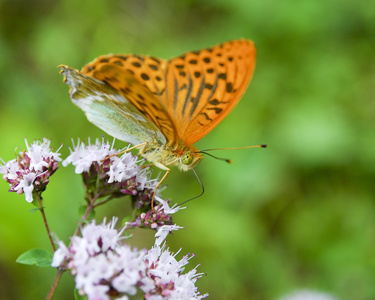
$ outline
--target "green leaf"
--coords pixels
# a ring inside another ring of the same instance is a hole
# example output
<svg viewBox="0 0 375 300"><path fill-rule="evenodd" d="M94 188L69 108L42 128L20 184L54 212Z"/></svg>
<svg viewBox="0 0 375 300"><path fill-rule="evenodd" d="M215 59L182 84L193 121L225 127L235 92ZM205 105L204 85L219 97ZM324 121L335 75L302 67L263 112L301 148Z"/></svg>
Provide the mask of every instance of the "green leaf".
<svg viewBox="0 0 375 300"><path fill-rule="evenodd" d="M30 265L35 265L39 267L50 267L52 262L52 254L49 252L45 250L41 249L32 249L22 254L17 258L16 262L23 264Z"/></svg>
<svg viewBox="0 0 375 300"><path fill-rule="evenodd" d="M75 288L74 293L75 300L85 300L87 299L86 295L82 296L80 295L77 289L76 290Z"/></svg>
<svg viewBox="0 0 375 300"><path fill-rule="evenodd" d="M30 209L31 214L32 213L34 213L42 208L38 207L36 208Z"/></svg>

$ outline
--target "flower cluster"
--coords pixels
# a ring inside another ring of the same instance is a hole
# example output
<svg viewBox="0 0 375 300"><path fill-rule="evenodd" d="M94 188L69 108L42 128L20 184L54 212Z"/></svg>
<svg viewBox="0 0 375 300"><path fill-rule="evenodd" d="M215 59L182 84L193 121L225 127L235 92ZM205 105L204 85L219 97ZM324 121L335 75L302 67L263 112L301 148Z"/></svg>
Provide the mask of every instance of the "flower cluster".
<svg viewBox="0 0 375 300"><path fill-rule="evenodd" d="M118 230L114 229L116 218L111 223L96 225L94 221L83 228L81 237L76 236L72 238L69 248L59 241L59 249L55 252L52 267L64 266L70 269L75 278L76 286L80 294L87 295L88 299L104 300L109 299L128 299L127 296L134 295L138 292L144 293L144 298L149 300L164 299L202 299L208 295L200 295L194 283L202 276L195 268L183 275L184 267L193 256L188 255L177 261L174 255L159 245L155 245L150 251L133 249L120 241L124 239L121 236L125 228Z"/></svg>
<svg viewBox="0 0 375 300"><path fill-rule="evenodd" d="M131 152L126 152L119 158L119 151L112 146L109 142L100 141L97 139L95 143L86 145L78 141L77 145L73 145L73 150L70 149L71 153L63 162L63 166L67 166L70 163L74 165L76 174L82 174L85 186L90 190L94 189L103 195L114 194L122 195L126 194L136 196L140 191L147 190L154 190L156 185L155 180L149 180L150 174L149 168L142 168L141 164L144 160L138 160L138 156L133 156ZM101 185L97 186L98 178L100 181Z"/></svg>
<svg viewBox="0 0 375 300"><path fill-rule="evenodd" d="M24 193L27 202L31 202L34 200L33 196L41 194L46 188L49 181L49 177L58 169L58 162L61 161L60 153L50 151L50 141L46 138L42 141L35 141L30 145L26 142L27 151L20 152L16 157L17 158L5 163L3 160L3 164L0 167L0 172L5 180L7 180L10 185L10 192L16 192L20 194Z"/></svg>
<svg viewBox="0 0 375 300"><path fill-rule="evenodd" d="M174 254L164 247L154 246L147 254L145 257L145 261L147 265L146 271L146 275L143 281L144 282L148 283L140 288L145 292L144 298L147 300L168 299L201 299L206 298L208 294L201 295L195 285L196 281L204 275L201 273L197 273L196 267L183 275L184 267L194 255L188 254L178 261L176 257L179 252Z"/></svg>
<svg viewBox="0 0 375 300"><path fill-rule="evenodd" d="M73 150L71 149L71 153L63 162L63 167L71 163L75 166L75 173L82 174L83 182L88 193L94 193L102 197L110 196L112 198L119 197L125 195L130 195L138 199L148 199L148 204L147 208L149 208L152 194L158 181L149 179L151 173L148 167L144 168L142 166L143 160L139 160L137 156L133 156L131 152L125 152L120 158L118 150L113 147L109 142L100 141L97 139L95 143L86 145L82 143L73 144Z"/></svg>

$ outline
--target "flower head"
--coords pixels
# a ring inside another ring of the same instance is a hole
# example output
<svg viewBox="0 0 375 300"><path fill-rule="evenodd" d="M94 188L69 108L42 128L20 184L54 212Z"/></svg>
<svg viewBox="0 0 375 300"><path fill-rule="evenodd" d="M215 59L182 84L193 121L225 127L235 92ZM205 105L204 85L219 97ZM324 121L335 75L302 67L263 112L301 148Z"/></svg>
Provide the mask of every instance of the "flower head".
<svg viewBox="0 0 375 300"><path fill-rule="evenodd" d="M60 266L65 259L68 263L67 266L75 277L76 287L82 295L87 295L88 299L111 299L109 295L134 295L137 290L137 284L141 279L141 274L145 272L146 266L144 262L144 258L146 251L138 251L125 244L120 244L121 236L124 229L118 230L114 229L117 220L115 218L106 225L104 220L101 225L96 225L94 221L83 228L81 237L76 236L72 238L71 244L68 249L61 241L59 244L60 248L55 252L52 266Z"/></svg>
<svg viewBox="0 0 375 300"><path fill-rule="evenodd" d="M49 181L49 177L58 169L58 162L61 161L60 153L50 151L50 141L44 137L43 142L39 141L35 141L30 145L26 142L27 151L20 152L16 157L17 158L0 165L0 172L5 180L7 180L10 185L10 192L16 192L20 194L24 193L27 202L33 202L33 196L44 191Z"/></svg>
<svg viewBox="0 0 375 300"><path fill-rule="evenodd" d="M175 259L179 252L175 254L172 253L162 245L162 247L155 245L147 254L145 257L145 261L147 265L147 271L146 276L143 276L141 288L144 291L146 300L167 299L176 300L201 299L206 298L208 294L201 295L195 285L196 281L204 275L201 273L197 273L197 267L184 274L183 272L185 267L194 255L188 254L179 260Z"/></svg>
<svg viewBox="0 0 375 300"><path fill-rule="evenodd" d="M73 141L73 148L70 155L63 161L63 167L71 163L75 166L75 172L82 175L84 184L90 192L95 191L102 197L108 196L115 197L119 197L125 195L129 195L139 198L148 198L148 194L152 194L156 186L153 180L149 179L150 175L150 170L141 166L144 160L139 160L137 156L133 156L131 152L126 152L119 156L119 150L115 149L109 142L99 141L98 138L94 144L88 143L88 145L79 142L75 145Z"/></svg>
<svg viewBox="0 0 375 300"><path fill-rule="evenodd" d="M126 228L116 230L114 226L116 222L115 218L110 222L97 225L94 221L86 225L81 232L81 236L76 236L72 238L70 246L66 247L61 241L58 242L59 248L54 254L52 266L56 267L63 266L65 261L67 267L75 277L76 287L82 295L87 295L88 300L126 299L127 296L134 295L140 291L144 293L144 298L150 300L163 299L167 300L202 299L208 295L200 295L194 283L202 276L195 268L188 272L183 273L185 267L194 255L186 255L180 260L175 260L178 253L173 254L163 246L155 245L150 251L133 249L123 242L122 234Z"/></svg>

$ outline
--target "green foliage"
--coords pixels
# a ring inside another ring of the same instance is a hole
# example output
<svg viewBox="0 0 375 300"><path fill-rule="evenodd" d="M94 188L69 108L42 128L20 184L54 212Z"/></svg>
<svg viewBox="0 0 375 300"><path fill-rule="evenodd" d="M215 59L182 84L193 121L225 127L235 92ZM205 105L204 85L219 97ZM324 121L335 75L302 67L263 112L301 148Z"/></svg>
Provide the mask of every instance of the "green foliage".
<svg viewBox="0 0 375 300"><path fill-rule="evenodd" d="M87 298L86 296L82 296L80 295L78 290L76 288L74 291L74 299L77 300L86 300Z"/></svg>
<svg viewBox="0 0 375 300"><path fill-rule="evenodd" d="M179 214L174 221L186 229L169 237L168 246L176 252L180 247L197 255L195 261L203 263L200 270L208 274L198 282L202 293L209 291L211 299L274 299L296 289L307 288L329 292L344 300L366 300L375 298L375 215L374 194L375 155L374 104L375 69L374 56L375 42L374 1L329 0L325 1L192 0L174 1L143 1L73 0L47 1L3 0L0 4L0 138L2 142L1 156L5 161L14 158L14 149L22 151L24 136L29 139L49 137L56 149L63 143L62 156L67 157L72 138L100 137L103 133L88 122L82 112L70 102L68 90L56 68L61 63L78 69L99 55L111 53L137 53L169 58L190 50L198 49L231 39L245 37L254 40L257 47L257 64L252 83L240 103L222 123L197 144L197 148L233 147L268 143L270 148L219 152L214 154L233 159L232 166L206 157L196 169L207 190L202 197L188 203L189 208ZM3 180L1 186L0 237L4 243L0 250L0 279L0 299L43 299L49 289L55 275L36 272L32 279L24 266L14 265L14 258L27 247L50 247L39 214L31 214L23 196L6 192L8 185ZM78 217L77 208L84 198L80 179L71 166L57 171L43 196L46 213L52 231L65 241L74 231ZM200 188L193 174L171 170L167 188L162 195L179 203L200 193ZM130 212L126 208L131 199L118 200L108 206L99 207L96 212L98 221L115 214L121 218ZM55 300L72 298L73 282L67 279L57 291ZM145 232L145 238L128 240L139 248L149 246L153 233Z"/></svg>
<svg viewBox="0 0 375 300"><path fill-rule="evenodd" d="M52 262L52 254L42 249L32 249L22 254L17 258L16 262L23 264L30 265L35 265L39 267L50 267Z"/></svg>

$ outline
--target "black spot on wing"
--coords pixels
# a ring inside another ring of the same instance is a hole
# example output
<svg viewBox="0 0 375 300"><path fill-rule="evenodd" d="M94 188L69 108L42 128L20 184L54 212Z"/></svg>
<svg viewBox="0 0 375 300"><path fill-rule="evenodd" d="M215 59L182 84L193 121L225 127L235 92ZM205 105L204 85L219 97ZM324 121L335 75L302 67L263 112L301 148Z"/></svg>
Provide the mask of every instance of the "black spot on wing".
<svg viewBox="0 0 375 300"><path fill-rule="evenodd" d="M158 66L153 64L149 64L149 68L153 70L157 70L160 68Z"/></svg>
<svg viewBox="0 0 375 300"><path fill-rule="evenodd" d="M221 79L222 79L226 80L227 78L227 74L225 73L220 73L219 75L218 73L218 78Z"/></svg>
<svg viewBox="0 0 375 300"><path fill-rule="evenodd" d="M226 85L226 92L230 93L231 91L232 93L233 87L232 83L228 82Z"/></svg>
<svg viewBox="0 0 375 300"><path fill-rule="evenodd" d="M141 76L142 79L146 81L148 81L150 79L148 75L146 73L142 73Z"/></svg>
<svg viewBox="0 0 375 300"><path fill-rule="evenodd" d="M135 74L133 70L131 69L127 69L127 71L129 74L134 75Z"/></svg>
<svg viewBox="0 0 375 300"><path fill-rule="evenodd" d="M214 110L216 114L218 114L223 110L220 108L213 107L211 108L207 108L207 110Z"/></svg>
<svg viewBox="0 0 375 300"><path fill-rule="evenodd" d="M115 61L112 63L114 64L122 67L123 65L123 63L119 60Z"/></svg>
<svg viewBox="0 0 375 300"><path fill-rule="evenodd" d="M199 113L205 117L205 119L211 122L213 121L211 120L213 119L209 118L208 114L204 112L205 113Z"/></svg>
<svg viewBox="0 0 375 300"><path fill-rule="evenodd" d="M121 59L125 61L127 60L128 56L122 55L117 55L114 57Z"/></svg>
<svg viewBox="0 0 375 300"><path fill-rule="evenodd" d="M149 58L153 60L159 64L161 63L159 59L155 57L150 56Z"/></svg>

